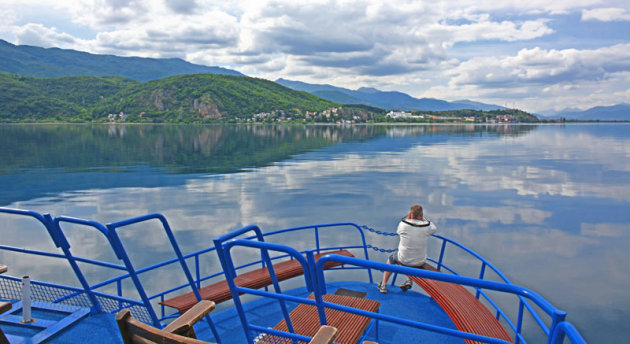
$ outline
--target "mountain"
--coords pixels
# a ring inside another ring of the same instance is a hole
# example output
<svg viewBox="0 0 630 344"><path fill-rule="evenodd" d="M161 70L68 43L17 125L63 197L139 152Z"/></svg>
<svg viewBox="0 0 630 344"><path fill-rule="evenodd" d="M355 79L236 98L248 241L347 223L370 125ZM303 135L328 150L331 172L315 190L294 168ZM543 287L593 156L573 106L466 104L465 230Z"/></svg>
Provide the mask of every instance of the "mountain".
<svg viewBox="0 0 630 344"><path fill-rule="evenodd" d="M567 110L558 112L555 117L562 117L569 120L591 120L614 121L630 121L630 104L618 104L611 106L597 106L583 111L575 110Z"/></svg>
<svg viewBox="0 0 630 344"><path fill-rule="evenodd" d="M141 81L146 81L181 74L195 74L199 73L237 75L243 75L239 72L219 67L212 67L193 64L177 58L163 59L132 57L122 57L110 55L100 55L72 50L53 48L45 48L22 45L15 45L0 39L0 72L39 77L55 77L85 75L90 76L101 76L114 75L126 77Z"/></svg>
<svg viewBox="0 0 630 344"><path fill-rule="evenodd" d="M484 111L501 110L505 110L509 108L507 108L502 106L490 104L483 103L469 100L458 100L450 103L455 104L456 104L466 109L471 109Z"/></svg>
<svg viewBox="0 0 630 344"><path fill-rule="evenodd" d="M34 121L107 121L110 114L123 113L127 121L144 122L200 122L218 120L233 120L239 117L248 118L257 113L279 111L291 114L306 111L320 111L338 105L305 92L296 91L267 80L240 76L209 74L179 75L145 82L119 77L101 77L79 76L56 78L39 78L0 73L0 121L11 122Z"/></svg>
<svg viewBox="0 0 630 344"><path fill-rule="evenodd" d="M392 91L387 92L372 88L359 88L357 91L325 84L310 84L298 81L287 80L280 78L275 81L284 86L297 90L308 92L328 100L344 104L363 104L390 110L409 110L440 111L470 109L486 111L493 110L501 110L506 108L500 106L465 100L453 102L430 98L415 98L405 93Z"/></svg>

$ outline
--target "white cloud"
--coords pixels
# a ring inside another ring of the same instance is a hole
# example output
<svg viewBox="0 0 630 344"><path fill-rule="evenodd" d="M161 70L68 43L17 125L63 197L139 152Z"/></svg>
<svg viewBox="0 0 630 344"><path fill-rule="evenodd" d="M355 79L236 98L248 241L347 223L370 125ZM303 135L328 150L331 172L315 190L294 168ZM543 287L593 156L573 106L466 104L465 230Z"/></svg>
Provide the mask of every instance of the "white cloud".
<svg viewBox="0 0 630 344"><path fill-rule="evenodd" d="M630 43L590 50L567 49L563 50L547 50L539 48L523 49L513 56L474 58L462 63L449 73L454 77L450 80L454 84L482 84L489 86L503 87L507 85L524 83L547 84L605 79L615 73L630 70Z"/></svg>
<svg viewBox="0 0 630 344"><path fill-rule="evenodd" d="M630 86L630 42L596 49L565 49L561 50L536 48L522 49L516 55L472 58L446 70L445 74L450 78L448 86L436 86L427 91L424 95L450 99L459 99L469 97L481 98L491 102L501 101L531 111L539 111L544 109L573 107L586 108L594 106L593 104L610 105L628 100L626 92Z"/></svg>
<svg viewBox="0 0 630 344"><path fill-rule="evenodd" d="M0 5L0 37L16 43L52 46L127 56L178 57L197 63L222 66L239 70L250 75L274 80L280 77L308 82L329 83L354 89L363 86L405 91L417 97L434 97L451 100L465 98L504 104L516 100L525 105L551 103L552 98L586 103L585 93L599 104L612 102L612 94L623 95L626 102L627 78L621 76L627 65L627 43L592 50L535 48L540 42L561 41L563 33L554 16L563 12L581 16L592 25L605 20L625 20L629 14L623 2L615 0L544 1L540 0L499 2L487 0L454 2L350 0L285 1L277 0L250 0L221 2L198 0L173 1L169 0L71 0L59 3L31 0L9 1ZM63 24L55 25L53 20L40 20L45 8L65 16ZM559 91L568 85L576 86L565 95ZM530 100L541 95L549 95L543 102ZM38 19L28 20L35 11Z"/></svg>
<svg viewBox="0 0 630 344"><path fill-rule="evenodd" d="M154 8L162 6L151 6L143 0L73 0L67 2L68 10L74 17L74 21L83 25L94 28L101 28L116 27L127 24L140 22L149 17Z"/></svg>
<svg viewBox="0 0 630 344"><path fill-rule="evenodd" d="M49 28L39 24L29 23L29 24L16 28L13 32L16 38L18 44L39 46L44 47L60 47L76 46L80 44L80 40L66 33L58 32L56 28Z"/></svg>
<svg viewBox="0 0 630 344"><path fill-rule="evenodd" d="M586 21L590 20L594 20L606 22L613 21L630 21L630 11L625 8L596 8L598 9L586 10L582 10L582 20Z"/></svg>

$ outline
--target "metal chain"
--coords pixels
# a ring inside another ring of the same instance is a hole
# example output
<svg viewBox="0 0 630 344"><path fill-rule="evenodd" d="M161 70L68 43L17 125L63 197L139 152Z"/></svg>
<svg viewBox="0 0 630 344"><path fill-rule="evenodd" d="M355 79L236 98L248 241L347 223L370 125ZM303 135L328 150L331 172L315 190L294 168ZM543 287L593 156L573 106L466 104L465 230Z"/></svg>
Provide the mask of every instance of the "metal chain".
<svg viewBox="0 0 630 344"><path fill-rule="evenodd" d="M379 231L369 227L365 225L364 224L361 228L370 232L374 233L378 235L389 236L398 236L398 234L396 233ZM397 251L397 247L396 249L386 249L380 248L376 246L370 245L368 243L367 247L379 252L390 253Z"/></svg>
<svg viewBox="0 0 630 344"><path fill-rule="evenodd" d="M369 227L365 225L364 224L361 228L377 234L379 235L390 236L398 236L398 234L396 233L379 231Z"/></svg>
<svg viewBox="0 0 630 344"><path fill-rule="evenodd" d="M370 248L376 251L388 253L391 253L397 251L397 247L396 249L383 249L376 246L370 245L369 244L365 246L368 248Z"/></svg>

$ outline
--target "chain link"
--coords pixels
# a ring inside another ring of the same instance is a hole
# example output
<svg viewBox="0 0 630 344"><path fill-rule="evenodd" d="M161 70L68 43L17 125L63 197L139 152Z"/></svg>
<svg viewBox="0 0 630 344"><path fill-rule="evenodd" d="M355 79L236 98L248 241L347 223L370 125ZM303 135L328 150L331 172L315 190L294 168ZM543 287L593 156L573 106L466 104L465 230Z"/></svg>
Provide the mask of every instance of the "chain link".
<svg viewBox="0 0 630 344"><path fill-rule="evenodd" d="M376 230L365 225L364 224L361 228L369 231L379 235L390 236L398 236L398 234L397 233L378 231L380 230Z"/></svg>
<svg viewBox="0 0 630 344"><path fill-rule="evenodd" d="M387 232L380 231L369 227L365 225L364 224L361 228L370 232L374 233L378 235L389 236L398 236L398 234L397 233ZM397 247L396 249L386 249L380 248L376 246L370 245L368 243L367 247L379 252L390 253L397 251Z"/></svg>
<svg viewBox="0 0 630 344"><path fill-rule="evenodd" d="M390 253L397 251L397 249L383 249L376 246L370 245L369 244L365 246L368 248L370 248L374 250L379 252Z"/></svg>

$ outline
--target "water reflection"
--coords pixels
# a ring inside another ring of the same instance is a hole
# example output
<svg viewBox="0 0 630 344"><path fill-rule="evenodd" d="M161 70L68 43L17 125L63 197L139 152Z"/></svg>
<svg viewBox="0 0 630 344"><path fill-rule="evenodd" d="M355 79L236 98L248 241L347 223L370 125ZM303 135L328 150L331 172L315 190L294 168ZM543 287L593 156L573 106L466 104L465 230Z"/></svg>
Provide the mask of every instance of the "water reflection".
<svg viewBox="0 0 630 344"><path fill-rule="evenodd" d="M206 127L74 127L74 136L86 138L76 144L89 146L75 154L84 162L60 165L59 161L24 158L12 153L2 162L2 189L27 189L2 200L11 206L94 219L105 223L151 212L162 212L168 217L185 252L207 247L213 237L253 222L266 229L321 222L353 221L391 232L411 202L422 202L429 217L438 224L441 233L468 245L493 262L514 281L538 291L564 310L591 342L610 342L617 338L628 338L621 320L630 315L630 297L625 289L630 283L629 253L626 248L630 234L630 125L538 126L430 126L284 127L246 126ZM148 255L136 258L145 262L169 255L160 237L139 230L125 233L130 246L139 241ZM28 193L32 180L19 175L18 170L26 168L35 180L51 173L56 176L41 187L56 198L44 198L39 187ZM99 252L98 239L84 238L73 247L93 257L109 254ZM396 240L370 235L368 239L376 246L393 247ZM20 223L3 219L6 229L22 228ZM146 166L117 173L123 166ZM123 156L108 162L117 149ZM90 140L102 140L102 144L90 144ZM99 152L95 157L87 153L92 150ZM48 185L62 180L59 187ZM608 334L594 325L606 327ZM56 135L48 132L43 137Z"/></svg>

